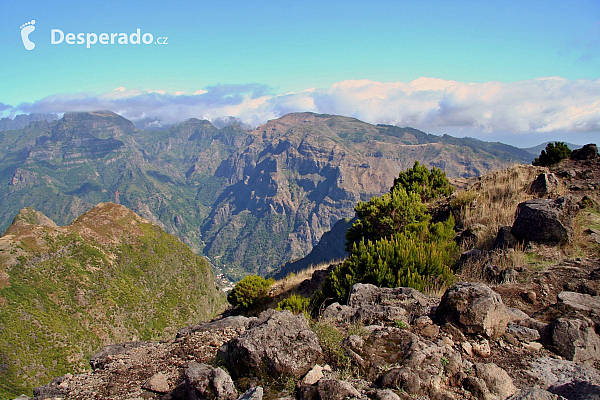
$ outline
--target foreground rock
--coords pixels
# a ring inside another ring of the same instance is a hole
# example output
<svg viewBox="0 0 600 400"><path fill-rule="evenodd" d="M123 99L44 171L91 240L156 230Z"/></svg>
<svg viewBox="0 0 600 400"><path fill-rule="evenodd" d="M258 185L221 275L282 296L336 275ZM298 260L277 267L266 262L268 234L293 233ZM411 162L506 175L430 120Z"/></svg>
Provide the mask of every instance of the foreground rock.
<svg viewBox="0 0 600 400"><path fill-rule="evenodd" d="M262 313L257 320L252 323L247 331L222 346L219 350L219 355L225 362L228 369L236 379L242 377L255 377L267 379L272 379L284 375L298 378L305 374L322 358L322 351L317 336L308 326L306 319L302 314L294 315L288 311L281 312L273 310L269 310Z"/></svg>
<svg viewBox="0 0 600 400"><path fill-rule="evenodd" d="M215 399L230 400L237 400L238 394L234 384L231 378L223 369L213 367L209 365L194 362L189 364L185 371L185 380L188 393L190 400L211 400Z"/></svg>
<svg viewBox="0 0 600 400"><path fill-rule="evenodd" d="M510 315L500 296L486 285L479 283L474 283L460 282L449 288L442 298L436 312L437 318L443 322L449 322L457 326L467 333L472 334L481 334L491 338L496 338L504 334L507 326L511 319Z"/></svg>

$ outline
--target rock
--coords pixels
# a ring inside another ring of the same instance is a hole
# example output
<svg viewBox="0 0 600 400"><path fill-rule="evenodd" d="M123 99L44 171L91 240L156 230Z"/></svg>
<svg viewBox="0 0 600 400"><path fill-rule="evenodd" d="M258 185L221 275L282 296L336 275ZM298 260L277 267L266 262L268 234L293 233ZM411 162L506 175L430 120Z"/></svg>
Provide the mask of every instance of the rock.
<svg viewBox="0 0 600 400"><path fill-rule="evenodd" d="M534 180L530 186L529 191L530 193L534 193L540 195L549 195L557 189L559 183L554 173L542 173Z"/></svg>
<svg viewBox="0 0 600 400"><path fill-rule="evenodd" d="M531 352L535 352L540 351L543 347L544 346L540 343L536 342L532 342L530 343L524 343L523 346L524 349Z"/></svg>
<svg viewBox="0 0 600 400"><path fill-rule="evenodd" d="M463 381L463 387L473 395L473 397L479 400L490 400L491 395L484 381L476 377L468 376Z"/></svg>
<svg viewBox="0 0 600 400"><path fill-rule="evenodd" d="M473 353L478 356L483 358L487 358L491 356L491 349L489 343L489 341L484 339L479 342L473 342L472 345Z"/></svg>
<svg viewBox="0 0 600 400"><path fill-rule="evenodd" d="M560 309L566 312L571 311L575 311L577 314L594 319L596 323L600 323L600 296L593 296L586 294L564 291L566 292L560 292L557 297L558 301L557 304Z"/></svg>
<svg viewBox="0 0 600 400"><path fill-rule="evenodd" d="M466 341L466 338L462 332L455 326L451 323L446 323L441 328L442 332L450 336L454 342L458 342L458 343Z"/></svg>
<svg viewBox="0 0 600 400"><path fill-rule="evenodd" d="M323 369L324 368L319 365L315 365L302 379L300 382L300 385L313 385L318 382L318 381L324 377L323 373Z"/></svg>
<svg viewBox="0 0 600 400"><path fill-rule="evenodd" d="M232 328L241 331L247 329L251 322L257 318L253 317L248 318L243 316L231 316L225 318L209 322L203 323L188 327L178 330L177 334L177 338L184 337L182 336L188 335L194 332L198 332L214 330L222 330L226 328Z"/></svg>
<svg viewBox="0 0 600 400"><path fill-rule="evenodd" d="M537 296L535 292L531 290L527 291L522 294L522 298L529 303L534 304L535 304Z"/></svg>
<svg viewBox="0 0 600 400"><path fill-rule="evenodd" d="M514 324L511 324L507 326L506 332L510 334L515 338L520 341L525 342L530 342L535 341L540 339L540 335L537 330Z"/></svg>
<svg viewBox="0 0 600 400"><path fill-rule="evenodd" d="M102 348L101 350L91 357L90 364L93 370L102 368L111 361L113 356L126 353L132 349L143 346L149 345L151 343L143 342L130 342L126 343L111 345Z"/></svg>
<svg viewBox="0 0 600 400"><path fill-rule="evenodd" d="M348 382L332 379L321 379L317 385L319 395L321 399L336 400L343 400L349 398L360 398L361 394Z"/></svg>
<svg viewBox="0 0 600 400"><path fill-rule="evenodd" d="M229 370L236 379L240 377L276 378L284 374L298 378L306 374L322 357L322 351L317 336L308 326L306 319L302 314L294 315L288 311L277 311L270 309L260 314L259 318L251 324L249 328L238 337L233 339L219 349L219 357L224 360Z"/></svg>
<svg viewBox="0 0 600 400"><path fill-rule="evenodd" d="M498 232L493 244L493 249L504 249L515 248L518 244L517 240L511 232L512 226L501 226L498 230Z"/></svg>
<svg viewBox="0 0 600 400"><path fill-rule="evenodd" d="M484 284L478 283L474 283L460 282L449 288L444 294L436 311L437 318L444 322L450 322L466 332L472 334L482 334L491 338L496 338L504 334L507 325L510 319L510 316L499 295Z"/></svg>
<svg viewBox="0 0 600 400"><path fill-rule="evenodd" d="M331 320L341 322L349 322L352 317L356 314L357 309L346 305L340 305L337 301L327 307L324 311L322 318L326 320Z"/></svg>
<svg viewBox="0 0 600 400"><path fill-rule="evenodd" d="M569 242L572 236L572 221L576 212L579 208L572 196L564 196L556 200L546 199L536 199L527 201L519 204L517 210L517 216L510 232L519 240L536 242L546 244L557 244Z"/></svg>
<svg viewBox="0 0 600 400"><path fill-rule="evenodd" d="M466 341L465 341L461 343L461 347L465 353L466 354L469 356L472 356L473 354L473 348L470 342Z"/></svg>
<svg viewBox="0 0 600 400"><path fill-rule="evenodd" d="M142 387L144 389L159 393L165 393L169 392L169 385L166 377L163 373L159 372L154 375L146 381Z"/></svg>
<svg viewBox="0 0 600 400"><path fill-rule="evenodd" d="M600 337L595 331L594 324L585 320L577 319L558 318L550 324L551 340L552 344L551 347L553 351L571 361L586 363L593 363L600 360Z"/></svg>
<svg viewBox="0 0 600 400"><path fill-rule="evenodd" d="M234 400L238 398L238 393L230 376L222 368L215 368L209 365L193 362L188 365L185 371L185 380L188 393L191 400L218 399Z"/></svg>
<svg viewBox="0 0 600 400"><path fill-rule="evenodd" d="M473 224L465 230L458 235L457 239L458 245L465 246L471 248L476 247L484 237L487 226L480 224Z"/></svg>
<svg viewBox="0 0 600 400"><path fill-rule="evenodd" d="M598 149L596 144L585 144L581 149L573 150L570 156L571 160L590 160L598 158Z"/></svg>
<svg viewBox="0 0 600 400"><path fill-rule="evenodd" d="M257 386L247 390L245 393L240 396L237 400L262 400L263 398L263 389L261 386Z"/></svg>
<svg viewBox="0 0 600 400"><path fill-rule="evenodd" d="M596 399L600 398L600 373L595 368L571 361L554 359L546 357L543 357L536 360L532 363L530 372L539 378L540 382L546 385L548 391L562 396L570 400Z"/></svg>
<svg viewBox="0 0 600 400"><path fill-rule="evenodd" d="M485 382L487 388L492 396L494 396L499 399L505 399L515 393L517 389L514 385L512 380L505 370L504 370L493 363L486 363L488 364L479 363L474 367L477 378L478 378Z"/></svg>
<svg viewBox="0 0 600 400"><path fill-rule="evenodd" d="M386 389L382 390L377 390L375 397L376 400L400 400L400 397L391 390L389 389Z"/></svg>
<svg viewBox="0 0 600 400"><path fill-rule="evenodd" d="M405 287L393 288L380 288L370 284L355 284L352 288L349 297L348 306L358 309L355 319L359 319L364 321L381 319L392 321L400 319L410 323L418 317L429 314L433 306L437 304L438 300L433 297L424 294L412 288Z"/></svg>
<svg viewBox="0 0 600 400"><path fill-rule="evenodd" d="M420 334L425 337L429 339L432 339L438 336L440 330L439 326L435 325L428 325L420 329Z"/></svg>
<svg viewBox="0 0 600 400"><path fill-rule="evenodd" d="M560 396L539 388L525 388L527 389L522 389L507 399L510 400L567 400L561 396Z"/></svg>
<svg viewBox="0 0 600 400"><path fill-rule="evenodd" d="M376 383L379 387L386 388L396 388L405 391L410 394L417 394L421 388L421 380L418 374L408 367L404 367L400 368L394 368L378 378Z"/></svg>
<svg viewBox="0 0 600 400"><path fill-rule="evenodd" d="M14 399L15 400L28 400L32 399L30 397L23 394L19 396Z"/></svg>

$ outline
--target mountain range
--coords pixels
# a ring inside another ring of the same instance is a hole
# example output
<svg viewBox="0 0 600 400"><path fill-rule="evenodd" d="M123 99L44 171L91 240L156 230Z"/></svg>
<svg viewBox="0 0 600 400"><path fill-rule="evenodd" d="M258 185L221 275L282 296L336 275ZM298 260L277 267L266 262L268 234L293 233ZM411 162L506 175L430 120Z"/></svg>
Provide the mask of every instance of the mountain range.
<svg viewBox="0 0 600 400"><path fill-rule="evenodd" d="M475 139L431 135L412 128L369 124L350 117L309 113L288 114L251 130L244 129L237 122L218 129L207 120L191 119L167 129L140 130L126 119L110 111L67 113L57 121L33 121L21 128L0 132L0 184L5 188L0 194L0 230L5 230L22 207L33 207L60 225L65 225L98 203L111 201L122 204L178 237L196 252L207 256L215 268L234 280L248 273L270 274L286 262L305 256L338 220L353 217L356 202L387 192L398 172L412 166L415 160L441 168L451 177L473 177L517 163L531 162L533 156L528 151L504 144L485 142Z"/></svg>

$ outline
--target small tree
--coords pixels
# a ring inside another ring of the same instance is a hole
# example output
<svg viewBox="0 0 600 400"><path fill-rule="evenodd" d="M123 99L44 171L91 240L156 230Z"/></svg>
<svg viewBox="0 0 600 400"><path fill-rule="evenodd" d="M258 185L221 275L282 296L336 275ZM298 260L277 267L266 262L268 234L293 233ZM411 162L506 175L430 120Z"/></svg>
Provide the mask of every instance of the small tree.
<svg viewBox="0 0 600 400"><path fill-rule="evenodd" d="M430 170L423 164L415 161L414 166L404 172L400 172L398 177L394 181L393 188L401 186L409 193L414 193L418 194L423 202L427 202L435 199L441 196L448 196L453 193L453 188L448 179L445 172L435 167Z"/></svg>
<svg viewBox="0 0 600 400"><path fill-rule="evenodd" d="M571 151L568 147L564 142L549 142L546 147L541 153L539 157L535 159L532 163L532 165L537 166L548 166L553 165L558 163L562 160L567 158L571 155Z"/></svg>
<svg viewBox="0 0 600 400"><path fill-rule="evenodd" d="M247 310L249 309L263 304L270 298L269 293L270 288L274 281L272 278L267 280L257 275L248 275L235 285L235 287L228 293L227 300L234 306L238 306Z"/></svg>

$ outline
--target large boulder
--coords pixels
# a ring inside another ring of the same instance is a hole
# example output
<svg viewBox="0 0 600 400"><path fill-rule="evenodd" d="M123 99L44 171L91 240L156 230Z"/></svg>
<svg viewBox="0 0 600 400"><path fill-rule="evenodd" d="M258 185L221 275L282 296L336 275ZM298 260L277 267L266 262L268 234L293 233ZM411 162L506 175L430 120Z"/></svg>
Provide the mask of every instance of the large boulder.
<svg viewBox="0 0 600 400"><path fill-rule="evenodd" d="M511 317L499 294L495 292L487 286L481 283L477 283L459 282L448 289L444 294L436 311L437 318L442 322L449 322L455 325L465 332L471 334L481 334L491 338L496 338L504 334Z"/></svg>
<svg viewBox="0 0 600 400"><path fill-rule="evenodd" d="M437 303L437 299L426 295L412 288L407 287L391 288L380 288L371 284L353 284L349 297L348 306L357 310L354 319L369 322L376 320L383 320L392 321L400 319L410 323L419 317L430 313L433 306Z"/></svg>
<svg viewBox="0 0 600 400"><path fill-rule="evenodd" d="M556 244L565 243L571 240L573 231L572 226L572 221L579 207L573 196L564 196L557 199L536 199L527 201L519 204L517 210L517 216L510 232L519 240L535 242L547 244Z"/></svg>
<svg viewBox="0 0 600 400"><path fill-rule="evenodd" d="M489 399L505 399L514 394L517 390L511 378L507 373L507 372L493 363L479 363L474 366L475 373L477 378L484 382L490 394Z"/></svg>
<svg viewBox="0 0 600 400"><path fill-rule="evenodd" d="M498 229L498 233L493 244L493 249L503 249L514 248L518 245L518 241L511 232L512 226L502 226Z"/></svg>
<svg viewBox="0 0 600 400"><path fill-rule="evenodd" d="M507 399L509 400L567 400L563 397L539 388L531 387L533 388L528 388L522 389L518 392L512 396Z"/></svg>
<svg viewBox="0 0 600 400"><path fill-rule="evenodd" d="M234 400L238 398L238 393L231 378L223 369L200 363L192 362L188 366L185 371L185 380L189 398L192 400Z"/></svg>
<svg viewBox="0 0 600 400"><path fill-rule="evenodd" d="M558 318L550 324L552 348L556 353L571 361L592 364L600 360L600 337L595 331L594 323L588 320L576 319Z"/></svg>
<svg viewBox="0 0 600 400"><path fill-rule="evenodd" d="M277 311L270 309L260 314L259 318L250 325L249 329L238 337L231 340L219 349L219 357L225 361L228 369L235 378L243 377L274 378L284 375L299 378L308 372L322 357L322 351L317 336L308 326L306 318L302 314L294 315L288 311Z"/></svg>
<svg viewBox="0 0 600 400"><path fill-rule="evenodd" d="M579 400L600 399L600 374L596 368L579 363L565 360L559 360L547 357L543 357L534 361L531 366L530 373L538 378L540 383L548 391L559 395L571 400Z"/></svg>
<svg viewBox="0 0 600 400"><path fill-rule="evenodd" d="M599 157L598 149L596 144L587 144L580 149L573 150L571 154L570 158L574 160L589 160L594 159Z"/></svg>

